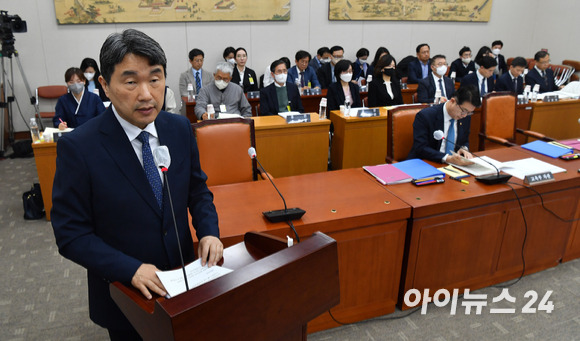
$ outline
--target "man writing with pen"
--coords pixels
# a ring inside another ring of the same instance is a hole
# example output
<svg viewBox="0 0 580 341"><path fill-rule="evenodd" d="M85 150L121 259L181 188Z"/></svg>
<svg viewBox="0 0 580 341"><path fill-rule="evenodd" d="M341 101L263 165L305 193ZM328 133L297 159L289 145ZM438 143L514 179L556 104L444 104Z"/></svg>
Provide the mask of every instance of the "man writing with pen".
<svg viewBox="0 0 580 341"><path fill-rule="evenodd" d="M61 131L67 128L75 128L81 125L87 121L97 116L105 111L105 107L99 96L91 92L85 91L85 78L83 73L79 68L71 67L65 73L65 79L69 92L58 99L55 110L55 115L53 119L54 128L58 127Z"/></svg>
<svg viewBox="0 0 580 341"><path fill-rule="evenodd" d="M413 145L407 159L417 158L429 160L435 162L463 165L473 164L468 159L473 157L469 150L470 119L473 112L481 103L477 88L471 84L459 88L447 102L421 110L416 116L413 125ZM443 134L443 138L434 138L434 132L440 130Z"/></svg>

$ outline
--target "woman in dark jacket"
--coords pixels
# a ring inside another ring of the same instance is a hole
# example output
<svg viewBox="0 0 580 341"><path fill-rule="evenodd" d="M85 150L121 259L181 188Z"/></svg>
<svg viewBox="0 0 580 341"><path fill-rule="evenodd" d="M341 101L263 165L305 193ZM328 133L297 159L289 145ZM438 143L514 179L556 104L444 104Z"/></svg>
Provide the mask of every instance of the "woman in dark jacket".
<svg viewBox="0 0 580 341"><path fill-rule="evenodd" d="M384 55L377 63L373 79L370 83L368 89L368 107L388 106L403 104L401 89L399 81L396 76L396 62L392 55Z"/></svg>
<svg viewBox="0 0 580 341"><path fill-rule="evenodd" d="M328 111L335 110L339 110L341 105L344 105L347 99L351 107L362 107L358 84L351 82L353 73L350 61L344 59L335 64L334 73L337 80L328 87L327 96L327 107Z"/></svg>

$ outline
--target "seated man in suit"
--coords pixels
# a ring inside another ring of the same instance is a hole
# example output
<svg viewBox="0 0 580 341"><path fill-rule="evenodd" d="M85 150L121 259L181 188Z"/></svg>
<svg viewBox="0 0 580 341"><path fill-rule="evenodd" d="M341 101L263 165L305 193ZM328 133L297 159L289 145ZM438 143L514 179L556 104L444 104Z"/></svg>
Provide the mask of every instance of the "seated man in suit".
<svg viewBox="0 0 580 341"><path fill-rule="evenodd" d="M437 162L464 165L472 164L467 160L473 157L469 151L470 120L475 108L481 105L478 89L472 85L462 85L447 102L423 109L416 116L413 125L413 145L407 159L418 158ZM445 138L441 140L434 139L434 131L441 131Z"/></svg>
<svg viewBox="0 0 580 341"><path fill-rule="evenodd" d="M461 86L470 84L476 86L479 93L479 97L485 96L485 94L490 93L494 91L494 82L493 77L494 71L497 65L496 61L493 57L485 56L480 59L480 66L477 72L469 74L463 78L461 82Z"/></svg>
<svg viewBox="0 0 580 341"><path fill-rule="evenodd" d="M409 63L408 68L408 79L407 83L412 84L416 84L422 79L427 78L431 71L429 66L430 62L430 48L428 44L424 43L418 45L416 49L417 58Z"/></svg>
<svg viewBox="0 0 580 341"><path fill-rule="evenodd" d="M455 82L461 82L462 78L467 75L476 71L474 61L470 58L472 57L472 53L469 47L465 46L459 51L460 58L453 61L450 68L450 74L455 73Z"/></svg>
<svg viewBox="0 0 580 341"><path fill-rule="evenodd" d="M195 113L199 121L208 119L207 105L211 103L218 118L220 113L237 114L249 118L252 114L252 109L245 95L241 86L235 83L231 82L233 70L233 66L227 62L219 62L216 67L216 71L214 74L214 82L207 86L203 87L196 99Z"/></svg>
<svg viewBox="0 0 580 341"><path fill-rule="evenodd" d="M309 64L310 59L310 55L307 51L301 50L296 53L295 57L295 61L296 65L292 67L288 70L289 82L296 84L300 84L301 89L314 88L320 88L320 84L315 71Z"/></svg>
<svg viewBox="0 0 580 341"><path fill-rule="evenodd" d="M188 69L180 75L179 85L180 95L187 98L188 94L187 88L189 84L193 84L194 94L198 94L203 86L213 83L213 78L210 72L208 72L202 68L204 61L204 53L201 49L194 48L189 53L189 61L192 67Z"/></svg>
<svg viewBox="0 0 580 341"><path fill-rule="evenodd" d="M494 73L498 75L502 75L508 72L508 68L504 57L501 53L501 49L503 48L503 43L501 40L497 40L493 42L492 43L491 50L494 55L495 58L498 65Z"/></svg>
<svg viewBox="0 0 580 341"><path fill-rule="evenodd" d="M197 144L189 120L182 116L170 114L161 110L165 88L166 56L158 43L140 31L128 29L120 33L113 33L105 40L100 52L101 75L98 79L112 104L105 112L59 139L53 190L52 224L59 252L65 257L87 268L90 318L99 325L108 329L111 340L141 340L139 335L110 296L109 286L111 282L118 281L139 290L144 297L150 300L156 295L165 296L167 292L155 272L171 270L181 265L180 254L187 265L195 259L195 251L188 221L188 209L200 244L197 249L203 265L213 266L222 258L223 246L219 239L218 218L212 195L206 184L207 177L201 169ZM160 146L167 146L173 161L167 173L171 181L166 183L153 159L152 152ZM168 186L175 209L171 209Z"/></svg>
<svg viewBox="0 0 580 341"><path fill-rule="evenodd" d="M344 53L344 49L340 46L334 46L330 49L332 58L330 63L326 63L319 68L317 72L317 76L322 88L326 89L333 83L337 81L334 70L335 66L339 61L343 59Z"/></svg>
<svg viewBox="0 0 580 341"><path fill-rule="evenodd" d="M272 115L276 115L281 112L295 111L304 112L298 88L293 82L287 82L288 71L285 63L282 59L272 62L270 69L272 76L275 80L274 83L260 90L260 116Z"/></svg>
<svg viewBox="0 0 580 341"><path fill-rule="evenodd" d="M446 57L442 55L437 55L432 58L430 63L431 75L426 78L419 81L418 89L417 90L419 103L434 103L436 92L438 89L441 94L440 101L445 102L452 96L455 91L454 82L449 78L445 76L447 69Z"/></svg>
<svg viewBox="0 0 580 341"><path fill-rule="evenodd" d="M535 66L528 72L525 78L526 82L526 85L530 85L533 88L536 83L540 85L539 93L549 92L556 91L560 89L555 83L554 75L553 70L549 69L550 61L550 55L545 51L540 51L535 54L534 58L535 62Z"/></svg>
<svg viewBox="0 0 580 341"><path fill-rule="evenodd" d="M317 55L310 61L309 65L313 68L315 72L318 72L319 68L326 63L330 62L331 57L331 53L329 48L327 47L322 47L317 50Z"/></svg>
<svg viewBox="0 0 580 341"><path fill-rule="evenodd" d="M524 89L523 83L523 79L522 75L527 65L526 59L522 57L516 57L512 62L509 68L509 71L498 78L495 84L495 91L508 91L513 92L517 94L522 94Z"/></svg>

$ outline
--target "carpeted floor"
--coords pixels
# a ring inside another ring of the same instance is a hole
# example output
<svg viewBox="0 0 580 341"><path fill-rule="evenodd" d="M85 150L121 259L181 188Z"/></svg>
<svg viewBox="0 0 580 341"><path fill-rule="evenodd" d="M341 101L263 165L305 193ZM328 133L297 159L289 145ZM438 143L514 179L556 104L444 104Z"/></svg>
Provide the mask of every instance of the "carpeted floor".
<svg viewBox="0 0 580 341"><path fill-rule="evenodd" d="M0 161L0 262L2 271L0 305L0 340L108 340L106 331L92 323L88 316L86 277L84 269L60 256L56 247L50 223L45 220L27 221L23 219L22 193L30 189L32 182L38 182L34 158L24 159L7 159ZM481 315L466 315L460 298L456 315L450 315L450 305L439 308L432 304L427 306L427 314L422 315L420 311L399 319L392 318L409 315L409 311L395 313L376 320L363 322L309 335L308 341L337 340L565 340L580 340L580 259L523 278L520 282L509 288L509 294L517 299L514 304L503 301L494 305L491 300L502 291L498 288L487 288L474 293L487 294L488 305ZM550 300L554 303L554 311L550 313L521 314L522 307L529 301L523 295L529 290L535 290L541 298L549 290L553 290ZM489 308L502 308L516 307L516 314L489 314Z"/></svg>

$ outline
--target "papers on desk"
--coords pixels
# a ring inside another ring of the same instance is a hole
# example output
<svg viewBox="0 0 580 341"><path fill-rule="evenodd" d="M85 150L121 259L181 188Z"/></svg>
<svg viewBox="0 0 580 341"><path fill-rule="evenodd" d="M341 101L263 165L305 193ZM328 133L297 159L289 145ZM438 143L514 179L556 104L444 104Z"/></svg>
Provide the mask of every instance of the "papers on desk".
<svg viewBox="0 0 580 341"><path fill-rule="evenodd" d="M207 267L207 265L202 267L200 258L185 267L187 276L189 289L192 289L206 283L232 272L233 270L217 266ZM180 268L175 270L159 272L156 273L158 277L166 289L168 298L176 296L186 291L185 283L183 275L183 270Z"/></svg>
<svg viewBox="0 0 580 341"><path fill-rule="evenodd" d="M455 167L463 170L475 176L479 176L496 174L497 170L481 159L484 159L496 166L498 170L502 171L515 177L522 180L528 175L536 174L546 172L556 173L565 172L565 169L547 163L534 158L528 158L519 160L504 162L503 163L483 155L482 157L470 159L475 164L467 166L452 165Z"/></svg>
<svg viewBox="0 0 580 341"><path fill-rule="evenodd" d="M445 177L445 173L439 170L420 159L413 159L391 164L386 164L374 166L364 166L363 169L373 176L381 183L384 185L396 184L408 182L412 181L414 179L422 179L436 177Z"/></svg>
<svg viewBox="0 0 580 341"><path fill-rule="evenodd" d="M238 118L243 117L238 114L220 113L218 115L218 119Z"/></svg>

